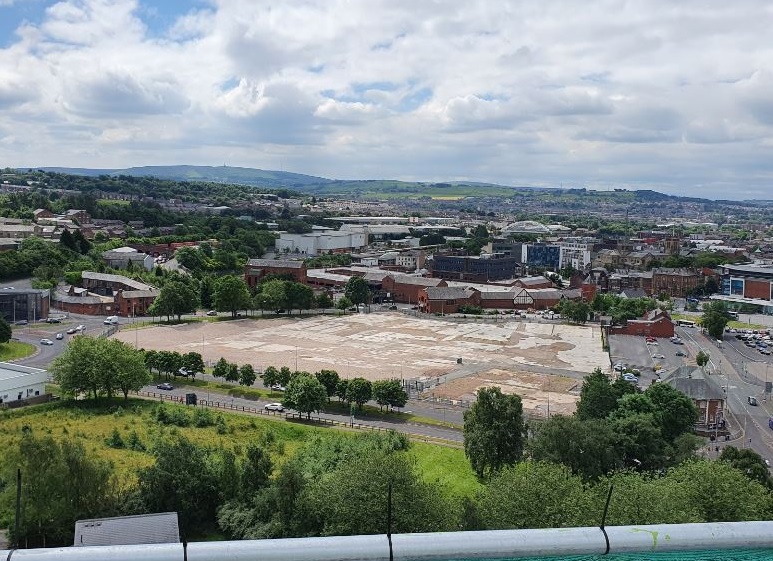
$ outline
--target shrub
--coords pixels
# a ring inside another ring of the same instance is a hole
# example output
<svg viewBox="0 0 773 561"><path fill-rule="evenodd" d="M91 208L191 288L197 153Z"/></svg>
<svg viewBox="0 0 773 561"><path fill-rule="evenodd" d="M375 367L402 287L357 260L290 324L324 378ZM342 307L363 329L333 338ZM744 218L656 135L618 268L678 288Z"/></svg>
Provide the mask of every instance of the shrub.
<svg viewBox="0 0 773 561"><path fill-rule="evenodd" d="M213 414L209 409L203 408L197 408L193 414L193 418L192 422L193 426L201 428L215 425L215 420Z"/></svg>
<svg viewBox="0 0 773 561"><path fill-rule="evenodd" d="M223 416L222 415L218 415L215 422L216 430L217 434L227 434L228 430L228 427Z"/></svg>
<svg viewBox="0 0 773 561"><path fill-rule="evenodd" d="M117 428L115 428L112 433L110 437L105 440L105 444L110 448L121 449L125 448L125 444Z"/></svg>
<svg viewBox="0 0 773 561"><path fill-rule="evenodd" d="M134 451L139 451L141 452L146 450L146 446L142 442L139 437L136 431L132 431L129 435L126 445L127 448Z"/></svg>

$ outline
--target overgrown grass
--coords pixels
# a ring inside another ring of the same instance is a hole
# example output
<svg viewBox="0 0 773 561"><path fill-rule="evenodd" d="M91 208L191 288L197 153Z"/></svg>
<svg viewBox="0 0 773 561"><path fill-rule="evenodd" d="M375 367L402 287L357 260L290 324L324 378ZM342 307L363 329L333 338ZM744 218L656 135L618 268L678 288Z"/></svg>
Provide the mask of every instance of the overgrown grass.
<svg viewBox="0 0 773 561"><path fill-rule="evenodd" d="M456 497L471 496L483 487L475 475L465 454L463 449L440 446L419 442L413 442L409 453L413 455L417 462L418 467L425 481L438 483Z"/></svg>
<svg viewBox="0 0 773 561"><path fill-rule="evenodd" d="M35 346L31 344L14 341L10 341L0 345L0 361L5 361L14 360L27 357L31 355L35 352Z"/></svg>
<svg viewBox="0 0 773 561"><path fill-rule="evenodd" d="M253 442L266 446L276 464L281 465L313 436L338 429L313 427L299 423L284 422L281 418L263 418L211 410L214 416L222 415L227 430L219 432L216 426L196 427L192 425L183 427L159 424L153 411L162 403L144 399L114 400L101 399L98 403L91 400L74 401L67 400L12 410L0 411L0 439L6 448L14 446L22 436L23 430L32 430L35 435L50 435L55 438L71 438L81 442L88 451L111 461L115 467L120 486L134 484L137 470L152 464L153 459L149 451L158 440L180 434L197 444L217 449L229 449L239 456L243 454L247 444ZM474 492L479 486L464 455L464 450L414 441L409 452L416 459L419 470L427 481L438 482L459 497ZM130 433L135 432L147 450L141 451L109 447L107 441L116 429L124 442L128 442ZM163 401L163 407L192 416L194 408Z"/></svg>

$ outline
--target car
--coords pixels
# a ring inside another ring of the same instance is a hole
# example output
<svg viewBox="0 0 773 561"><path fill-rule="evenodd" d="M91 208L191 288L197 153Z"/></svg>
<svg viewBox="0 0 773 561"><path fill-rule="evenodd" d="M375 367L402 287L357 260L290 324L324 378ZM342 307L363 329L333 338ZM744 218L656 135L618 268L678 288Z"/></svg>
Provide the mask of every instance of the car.
<svg viewBox="0 0 773 561"><path fill-rule="evenodd" d="M165 383L158 384L156 387L161 390L169 391L174 389L173 385L167 382L163 382Z"/></svg>
<svg viewBox="0 0 773 561"><path fill-rule="evenodd" d="M390 305L388 309L391 310L396 310L399 308L395 305Z"/></svg>
<svg viewBox="0 0 773 561"><path fill-rule="evenodd" d="M185 367L182 367L178 369L178 375L185 377L187 377L191 374L190 373Z"/></svg>
<svg viewBox="0 0 773 561"><path fill-rule="evenodd" d="M75 334L76 332L76 328L72 327L74 328L70 328L65 332L68 334Z"/></svg>
<svg viewBox="0 0 773 561"><path fill-rule="evenodd" d="M757 406L758 404L756 397L752 396L748 396L747 399L748 404L753 406Z"/></svg>
<svg viewBox="0 0 773 561"><path fill-rule="evenodd" d="M656 354L652 356L654 357L652 358L657 359L665 359L665 355L661 354Z"/></svg>
<svg viewBox="0 0 773 561"><path fill-rule="evenodd" d="M274 384L269 388L273 391L278 391L283 392L287 389L285 387L279 384Z"/></svg>
<svg viewBox="0 0 773 561"><path fill-rule="evenodd" d="M40 340L40 344L42 345L49 346L54 344L55 343L51 340L47 338L44 338Z"/></svg>
<svg viewBox="0 0 773 561"><path fill-rule="evenodd" d="M771 351L769 349L765 348L761 348L760 350L759 348L759 352L764 355L771 355Z"/></svg>
<svg viewBox="0 0 773 561"><path fill-rule="evenodd" d="M56 324L61 323L61 320L58 318L52 318L50 317L45 319L45 322L51 324Z"/></svg>
<svg viewBox="0 0 773 561"><path fill-rule="evenodd" d="M685 352L680 350L675 353L675 356L684 357L688 356L687 355Z"/></svg>
<svg viewBox="0 0 773 561"><path fill-rule="evenodd" d="M618 372L622 372L625 369L626 365L622 363L616 363L614 366L614 370Z"/></svg>
<svg viewBox="0 0 773 561"><path fill-rule="evenodd" d="M58 340L62 340L64 336L63 335L62 333L57 333L55 337Z"/></svg>
<svg viewBox="0 0 773 561"><path fill-rule="evenodd" d="M646 344L649 345L658 345L658 342L654 340L652 341L647 341Z"/></svg>
<svg viewBox="0 0 773 561"><path fill-rule="evenodd" d="M645 339L646 342L648 343L655 342L656 340L656 338L651 336L647 336Z"/></svg>
<svg viewBox="0 0 773 561"><path fill-rule="evenodd" d="M280 403L269 403L264 406L264 409L268 411L272 411L283 412L284 408L282 404Z"/></svg>
<svg viewBox="0 0 773 561"><path fill-rule="evenodd" d="M635 375L627 373L626 373L622 375L622 379L628 382L638 384L639 380Z"/></svg>
<svg viewBox="0 0 773 561"><path fill-rule="evenodd" d="M769 460L768 459L764 459L765 464L767 467L771 467L771 464Z"/></svg>
<svg viewBox="0 0 773 561"><path fill-rule="evenodd" d="M209 310L206 314L208 316L216 316L218 315L217 311L213 310Z"/></svg>
<svg viewBox="0 0 773 561"><path fill-rule="evenodd" d="M76 325L75 331L77 332L81 332L85 330L85 325L81 324L77 326Z"/></svg>
<svg viewBox="0 0 773 561"><path fill-rule="evenodd" d="M15 322L15 325L19 325L21 326L28 325L28 321L26 320L19 320Z"/></svg>
<svg viewBox="0 0 773 561"><path fill-rule="evenodd" d="M275 312L277 314L283 314L285 313L285 309L279 308L281 309L276 309Z"/></svg>

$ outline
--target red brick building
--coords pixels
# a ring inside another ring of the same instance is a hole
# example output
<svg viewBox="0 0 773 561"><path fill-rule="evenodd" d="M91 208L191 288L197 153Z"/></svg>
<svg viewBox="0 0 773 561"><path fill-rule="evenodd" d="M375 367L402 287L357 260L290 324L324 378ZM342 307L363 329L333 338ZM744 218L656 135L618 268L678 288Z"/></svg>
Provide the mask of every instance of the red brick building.
<svg viewBox="0 0 773 561"><path fill-rule="evenodd" d="M425 287L419 295L418 304L419 308L422 312L436 314L450 314L457 313L462 306L480 306L480 292L472 288L450 287Z"/></svg>
<svg viewBox="0 0 773 561"><path fill-rule="evenodd" d="M448 285L445 280L438 278L417 277L406 275L387 275L383 280L381 284L381 288L385 293L389 293L394 302L413 304L418 304L421 295L424 289L432 287L434 288L447 287Z"/></svg>
<svg viewBox="0 0 773 561"><path fill-rule="evenodd" d="M674 337L674 324L667 312L660 310L653 310L640 319L628 320L625 325L619 326L614 326L610 328L610 334L633 335L655 337Z"/></svg>
<svg viewBox="0 0 773 561"><path fill-rule="evenodd" d="M300 260L288 260L250 259L244 269L244 275L247 285L251 288L255 288L264 277L268 275L290 275L297 282L307 284L307 268L304 262Z"/></svg>
<svg viewBox="0 0 773 561"><path fill-rule="evenodd" d="M683 298L691 294L702 280L702 276L698 271L690 269L680 269L656 268L652 270L652 284L649 293L654 296L664 293L672 297Z"/></svg>
<svg viewBox="0 0 773 561"><path fill-rule="evenodd" d="M724 428L726 401L725 393L717 382L711 377L706 375L700 367L690 366L682 366L671 372L663 378L662 383L666 383L683 393L692 400L699 413L696 429L704 431L708 430L713 434L712 427Z"/></svg>

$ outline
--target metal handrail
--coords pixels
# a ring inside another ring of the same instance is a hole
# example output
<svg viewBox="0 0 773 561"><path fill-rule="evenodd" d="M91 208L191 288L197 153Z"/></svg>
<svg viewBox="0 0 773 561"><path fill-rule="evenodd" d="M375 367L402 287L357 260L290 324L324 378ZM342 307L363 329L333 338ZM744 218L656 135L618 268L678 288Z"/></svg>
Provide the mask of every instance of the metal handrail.
<svg viewBox="0 0 773 561"><path fill-rule="evenodd" d="M660 525L568 528L402 534L391 535L392 548L386 535L379 535L210 542L37 549L13 551L12 560L49 561L136 561L255 561L386 561L390 560L439 561L458 559L491 559L580 555L596 555L628 553L746 549L773 549L773 521L754 521ZM0 559L10 559L11 551L0 550Z"/></svg>

